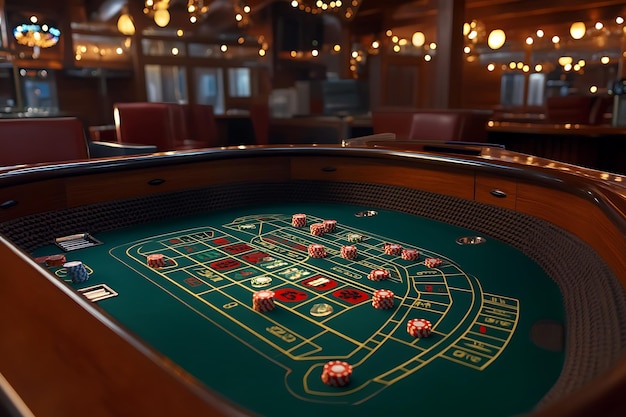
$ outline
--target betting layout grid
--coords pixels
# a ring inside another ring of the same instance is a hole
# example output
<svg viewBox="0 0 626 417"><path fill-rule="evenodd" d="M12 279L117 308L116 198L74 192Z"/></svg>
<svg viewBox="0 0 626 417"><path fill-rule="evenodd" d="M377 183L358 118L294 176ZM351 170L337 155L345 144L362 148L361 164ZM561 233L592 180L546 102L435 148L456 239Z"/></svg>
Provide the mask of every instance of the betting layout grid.
<svg viewBox="0 0 626 417"><path fill-rule="evenodd" d="M296 363L308 364L298 375L288 364L290 377L286 382L297 395L323 397L330 401L337 396L318 378L327 359L347 358L358 373L367 370L368 360L380 352L394 351L394 361L386 369L366 374L359 386L352 384L346 394L367 398L439 358L480 370L488 366L503 350L514 332L519 313L519 304L515 299L484 293L476 279L464 273L451 260L419 247L420 257L414 261L402 261L396 256L384 255L383 248L389 239L339 224L334 232L312 237L307 228L293 228L290 215L274 214L242 217L220 227L205 227L153 237L116 248L110 252L118 258L120 250L145 267L147 255L164 252L166 261L163 267L152 271L217 311L230 322L229 333L261 354L268 355L266 347L276 350ZM356 314L370 308L371 293L380 288L391 288L395 294L397 307L387 314L369 322L364 334L339 324L345 315ZM260 287L269 287L275 293L278 307L292 313L288 322L274 320L270 312L254 325L249 315L255 314L249 301ZM417 316L430 318L436 329L426 343L406 333L406 321ZM391 271L390 279L378 284L365 278L372 268L383 268ZM307 246L314 243L323 244L329 254L326 258L313 260L307 254ZM357 260L347 260L340 257L341 245L354 244L360 250ZM445 262L437 268L426 268L423 260L429 257L440 257ZM365 237L360 243L350 243L347 236L356 234ZM265 342L264 347L252 342L241 330ZM308 215L308 224L320 222L324 220ZM468 302L468 293L473 294L478 302ZM398 345L406 355L397 356ZM322 305L323 314L314 314ZM408 247L404 242L392 242Z"/></svg>

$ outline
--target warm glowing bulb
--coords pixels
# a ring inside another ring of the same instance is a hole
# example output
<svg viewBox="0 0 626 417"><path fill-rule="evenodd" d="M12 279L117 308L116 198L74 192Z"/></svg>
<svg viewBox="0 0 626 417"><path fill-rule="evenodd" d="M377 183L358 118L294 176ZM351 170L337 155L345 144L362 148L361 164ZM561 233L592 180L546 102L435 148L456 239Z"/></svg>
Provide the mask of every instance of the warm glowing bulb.
<svg viewBox="0 0 626 417"><path fill-rule="evenodd" d="M504 44L506 40L506 36L504 31L500 29L496 29L492 31L491 31L488 37L487 43L490 48L495 50L501 48Z"/></svg>
<svg viewBox="0 0 626 417"><path fill-rule="evenodd" d="M168 10L166 9L160 9L155 12L154 16L154 20L157 25L161 27L164 27L168 25L170 20L170 14Z"/></svg>
<svg viewBox="0 0 626 417"><path fill-rule="evenodd" d="M490 63L489 65L488 63L487 70L491 72L495 70L495 65L492 63Z"/></svg>
<svg viewBox="0 0 626 417"><path fill-rule="evenodd" d="M575 22L571 24L570 29L570 34L572 38L577 40L583 38L586 32L586 27L584 22Z"/></svg>
<svg viewBox="0 0 626 417"><path fill-rule="evenodd" d="M117 28L119 32L125 35L133 35L135 32L135 27L131 18L127 13L123 13L119 18L117 22Z"/></svg>
<svg viewBox="0 0 626 417"><path fill-rule="evenodd" d="M412 36L412 44L416 47L422 47L425 43L425 37L424 33L420 32L415 32Z"/></svg>
<svg viewBox="0 0 626 417"><path fill-rule="evenodd" d="M526 38L525 43L528 45L532 45L534 43L534 39L530 36Z"/></svg>
<svg viewBox="0 0 626 417"><path fill-rule="evenodd" d="M558 58L558 61L559 65L564 66L569 65L567 64L572 64L573 60L573 58L569 56L562 56Z"/></svg>

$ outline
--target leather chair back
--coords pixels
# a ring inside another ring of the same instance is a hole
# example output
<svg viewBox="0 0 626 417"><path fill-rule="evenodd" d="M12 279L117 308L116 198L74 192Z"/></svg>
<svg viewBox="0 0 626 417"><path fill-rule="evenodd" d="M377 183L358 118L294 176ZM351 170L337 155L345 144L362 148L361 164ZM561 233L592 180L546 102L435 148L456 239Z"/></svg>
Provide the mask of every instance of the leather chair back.
<svg viewBox="0 0 626 417"><path fill-rule="evenodd" d="M84 127L80 120L74 117L62 117L58 118L38 118L0 119L0 143L2 147L0 154L0 165L5 166L78 160L87 159L89 156Z"/></svg>
<svg viewBox="0 0 626 417"><path fill-rule="evenodd" d="M168 151L176 149L175 130L171 112L168 103L132 102L134 103L116 103L114 106L114 115L117 139L119 143L129 144L150 145L156 146L158 151Z"/></svg>

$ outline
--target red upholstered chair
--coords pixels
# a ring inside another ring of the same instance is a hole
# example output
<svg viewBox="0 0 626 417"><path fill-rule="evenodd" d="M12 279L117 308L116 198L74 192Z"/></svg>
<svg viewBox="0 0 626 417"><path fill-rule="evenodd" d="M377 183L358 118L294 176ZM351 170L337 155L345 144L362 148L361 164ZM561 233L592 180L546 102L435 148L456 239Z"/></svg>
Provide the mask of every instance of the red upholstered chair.
<svg viewBox="0 0 626 417"><path fill-rule="evenodd" d="M374 134L389 133L394 133L399 140L404 140L409 139L413 121L413 114L417 111L416 109L396 108L379 108L372 111L372 128Z"/></svg>
<svg viewBox="0 0 626 417"><path fill-rule="evenodd" d="M255 139L255 145L264 145L269 144L270 118L270 108L268 102L253 102L250 107L250 116L253 128Z"/></svg>
<svg viewBox="0 0 626 417"><path fill-rule="evenodd" d="M548 97L546 101L546 120L551 123L574 123L587 124L590 116L592 104L592 97L586 96L555 96L553 97Z"/></svg>
<svg viewBox="0 0 626 417"><path fill-rule="evenodd" d="M213 106L201 104L180 105L185 114L187 130L187 137L181 146L211 147L218 146L219 138L218 129Z"/></svg>
<svg viewBox="0 0 626 417"><path fill-rule="evenodd" d="M156 146L158 151L168 151L176 149L176 142L174 128L172 121L170 107L168 103L158 103L134 102L132 103L116 103L114 106L114 115L117 139L119 143L124 143Z"/></svg>
<svg viewBox="0 0 626 417"><path fill-rule="evenodd" d="M449 141L458 140L461 132L464 120L462 113L443 110L441 111L435 111L417 112L413 114L410 133L408 138L412 140L435 141Z"/></svg>
<svg viewBox="0 0 626 417"><path fill-rule="evenodd" d="M548 97L546 101L546 121L550 123L563 123L586 124L593 125L602 123L604 120L604 113L610 105L612 101L610 97L594 96L582 96L572 95L570 96L558 96Z"/></svg>
<svg viewBox="0 0 626 417"><path fill-rule="evenodd" d="M0 119L0 145L3 149L0 153L0 165L5 166L24 164L59 162L87 159L89 156L84 127L79 119L72 117L63 117L59 118L34 118L12 119Z"/></svg>
<svg viewBox="0 0 626 417"><path fill-rule="evenodd" d="M492 115L491 111L456 109L443 109L441 110L426 110L417 112L413 114L411 130L408 138L412 140L437 141L444 141L487 142L487 122Z"/></svg>
<svg viewBox="0 0 626 417"><path fill-rule="evenodd" d="M213 146L218 134L213 132L211 126L216 126L212 107L196 105L182 105L173 103L134 102L132 103L116 103L114 107L114 113L118 143L125 143L157 146L158 151L166 151L205 148Z"/></svg>

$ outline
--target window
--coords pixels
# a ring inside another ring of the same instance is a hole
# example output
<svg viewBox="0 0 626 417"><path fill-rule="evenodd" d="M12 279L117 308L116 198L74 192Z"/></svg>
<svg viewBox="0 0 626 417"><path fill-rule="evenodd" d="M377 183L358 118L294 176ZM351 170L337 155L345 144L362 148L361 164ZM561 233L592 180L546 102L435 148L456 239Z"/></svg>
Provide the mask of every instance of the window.
<svg viewBox="0 0 626 417"><path fill-rule="evenodd" d="M224 107L224 98L223 79L222 68L194 68L194 74L196 93L196 102L200 104L212 105L216 114L223 114L225 110Z"/></svg>
<svg viewBox="0 0 626 417"><path fill-rule="evenodd" d="M251 97L251 74L249 68L228 68L228 92L230 97Z"/></svg>
<svg viewBox="0 0 626 417"><path fill-rule="evenodd" d="M186 72L184 67L179 66L145 65L146 90L148 101L153 102L163 102L188 103Z"/></svg>

